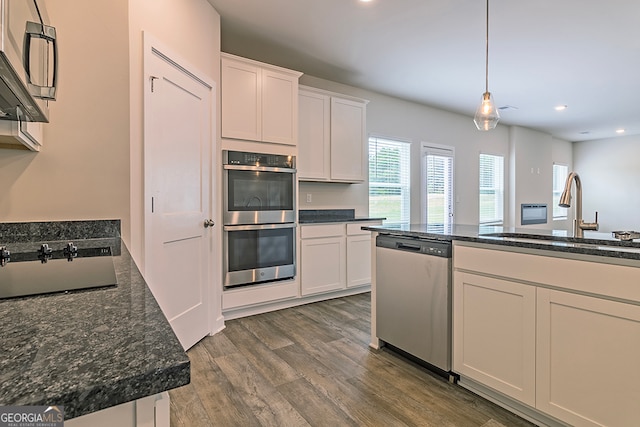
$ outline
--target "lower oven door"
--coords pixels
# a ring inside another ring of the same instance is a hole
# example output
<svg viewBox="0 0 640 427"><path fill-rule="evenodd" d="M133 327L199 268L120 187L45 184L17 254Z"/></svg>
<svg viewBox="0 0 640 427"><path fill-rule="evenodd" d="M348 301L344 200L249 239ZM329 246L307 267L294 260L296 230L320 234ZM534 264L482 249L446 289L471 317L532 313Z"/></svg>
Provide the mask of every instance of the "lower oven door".
<svg viewBox="0 0 640 427"><path fill-rule="evenodd" d="M292 278L296 275L296 223L286 223L284 224L273 224L224 226L224 286L229 287L261 283Z"/></svg>

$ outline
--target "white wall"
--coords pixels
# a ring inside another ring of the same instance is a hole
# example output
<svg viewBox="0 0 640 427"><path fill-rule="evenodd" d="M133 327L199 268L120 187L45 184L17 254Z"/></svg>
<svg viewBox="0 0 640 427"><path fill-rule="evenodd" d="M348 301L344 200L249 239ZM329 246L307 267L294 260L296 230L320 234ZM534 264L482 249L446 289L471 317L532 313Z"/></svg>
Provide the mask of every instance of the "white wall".
<svg viewBox="0 0 640 427"><path fill-rule="evenodd" d="M130 66L131 116L130 138L131 172L131 215L132 233L129 247L141 269L144 264L143 244L144 238L143 164L143 31L148 33L165 46L174 51L204 75L210 77L217 85L220 80L220 16L206 0L130 0L129 9ZM215 140L219 140L219 131Z"/></svg>
<svg viewBox="0 0 640 427"><path fill-rule="evenodd" d="M46 4L51 24L56 27L59 44L59 81L58 100L50 104L50 123L44 127L44 146L39 153L15 150L0 149L0 221L7 222L101 219L122 219L122 236L129 236L129 131L128 4L128 0L93 0L87 3L74 0L46 0Z"/></svg>
<svg viewBox="0 0 640 427"><path fill-rule="evenodd" d="M509 223L514 226L521 227L521 210L521 204L547 204L548 210L548 223L526 226L522 227L539 228L551 228L552 188L552 139L550 135L529 129L514 126L510 128L510 197L512 202L509 206Z"/></svg>
<svg viewBox="0 0 640 427"><path fill-rule="evenodd" d="M581 177L583 192L583 217L588 221L593 221L595 210L599 215L600 231L629 230L640 231L640 135L573 143L573 151L574 169Z"/></svg>

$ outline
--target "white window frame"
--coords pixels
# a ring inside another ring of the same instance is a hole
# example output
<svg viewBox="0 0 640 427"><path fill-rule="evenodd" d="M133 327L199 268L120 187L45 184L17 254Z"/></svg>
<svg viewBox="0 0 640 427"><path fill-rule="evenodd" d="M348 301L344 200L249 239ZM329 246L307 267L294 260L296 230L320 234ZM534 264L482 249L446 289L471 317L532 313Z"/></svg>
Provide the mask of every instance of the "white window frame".
<svg viewBox="0 0 640 427"><path fill-rule="evenodd" d="M497 154L481 152L478 157L479 172L478 175L479 182L478 191L478 223L481 225L494 225L499 226L504 225L505 211L505 156L501 154ZM480 168L481 166L481 160L482 156L490 156L494 158L498 158L502 160L501 181L501 186L500 190L502 194L502 200L499 201L501 205L501 218L494 218L488 221L482 221L480 217L481 215L481 185L482 183L480 178L481 172Z"/></svg>
<svg viewBox="0 0 640 427"><path fill-rule="evenodd" d="M404 140L399 138L391 137L386 137L375 135L370 135L368 142L368 152L369 160L368 164L369 170L369 186L368 190L369 204L369 215L379 215L379 213L371 211L371 194L372 182L376 183L371 173L372 142L374 144L380 143L395 144L402 146L401 155L401 168L406 170L401 172L400 183L383 183L378 185L378 187L398 187L401 192L400 221L388 218L382 222L385 224L409 224L411 221L410 217L411 211L410 207L411 197L411 173L410 169L411 165L411 141Z"/></svg>
<svg viewBox="0 0 640 427"><path fill-rule="evenodd" d="M556 183L556 167L561 167L566 168L566 172L564 177L560 181L558 200L563 191L565 182L567 177L569 173L569 167L567 164L556 162L554 162L552 168L552 221L568 220L568 215L569 209L558 206L555 194L557 193L555 185Z"/></svg>
<svg viewBox="0 0 640 427"><path fill-rule="evenodd" d="M442 156L451 158L451 172L449 177L451 189L450 202L448 217L448 222L444 224L446 228L454 225L455 211L455 148L451 146L442 145L423 142L421 146L420 166L421 170L420 194L421 200L421 218L424 223L428 225L428 198L426 185L427 183L427 174L425 162L427 156L431 155Z"/></svg>

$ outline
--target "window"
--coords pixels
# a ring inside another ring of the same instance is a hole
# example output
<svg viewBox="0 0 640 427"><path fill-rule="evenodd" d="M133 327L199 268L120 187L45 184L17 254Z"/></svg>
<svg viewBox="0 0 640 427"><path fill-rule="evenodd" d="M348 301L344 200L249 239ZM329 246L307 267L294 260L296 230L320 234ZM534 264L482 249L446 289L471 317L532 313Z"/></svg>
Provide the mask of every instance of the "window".
<svg viewBox="0 0 640 427"><path fill-rule="evenodd" d="M424 144L422 147L422 183L423 205L423 218L427 225L448 226L453 225L453 201L454 187L453 182L454 152L452 147L432 146Z"/></svg>
<svg viewBox="0 0 640 427"><path fill-rule="evenodd" d="M568 208L558 206L559 201L562 193L564 189L565 184L568 174L568 166L561 164L553 164L553 220L562 220L567 219L567 214Z"/></svg>
<svg viewBox="0 0 640 427"><path fill-rule="evenodd" d="M484 154L480 154L479 161L479 223L482 225L502 225L504 220L504 160L503 156Z"/></svg>
<svg viewBox="0 0 640 427"><path fill-rule="evenodd" d="M385 224L396 223L410 224L410 143L401 141L373 137L369 137L369 217L386 217Z"/></svg>

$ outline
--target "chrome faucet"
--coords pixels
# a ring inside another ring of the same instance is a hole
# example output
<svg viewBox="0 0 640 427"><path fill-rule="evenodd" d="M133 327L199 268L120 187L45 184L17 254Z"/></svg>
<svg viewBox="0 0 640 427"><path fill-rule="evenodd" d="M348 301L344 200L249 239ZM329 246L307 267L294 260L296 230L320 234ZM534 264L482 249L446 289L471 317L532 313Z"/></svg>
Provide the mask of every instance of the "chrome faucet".
<svg viewBox="0 0 640 427"><path fill-rule="evenodd" d="M582 218L582 190L580 177L577 173L571 172L567 178L564 190L559 201L559 206L567 208L571 206L571 185L573 180L575 179L576 187L576 196L577 200L576 207L576 216L573 223L574 238L584 238L584 230L592 230L597 231L599 228L597 210L595 214L595 222L591 223L584 222Z"/></svg>

